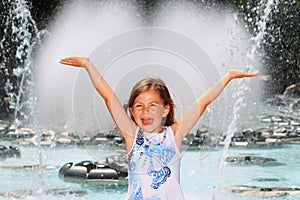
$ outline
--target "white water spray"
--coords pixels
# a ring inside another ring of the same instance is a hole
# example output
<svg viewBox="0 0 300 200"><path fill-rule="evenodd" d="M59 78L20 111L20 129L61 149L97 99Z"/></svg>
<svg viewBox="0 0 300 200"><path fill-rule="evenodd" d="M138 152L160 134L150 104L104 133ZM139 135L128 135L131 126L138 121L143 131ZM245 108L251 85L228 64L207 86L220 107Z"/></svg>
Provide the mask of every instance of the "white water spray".
<svg viewBox="0 0 300 200"><path fill-rule="evenodd" d="M44 179L43 160L42 149L40 144L41 136L40 126L38 120L39 116L38 107L38 103L37 89L34 74L35 69L34 60L34 51L40 43L39 32L35 22L31 15L27 0L15 0L7 2L8 16L5 31L12 30L12 32L6 34L11 34L11 38L6 38L5 35L1 41L1 47L5 47L5 43L9 43L16 44L16 49L14 57L16 66L10 66L9 63L9 58L3 56L3 63L8 65L3 67L15 67L12 71L11 79L15 79L18 81L8 79L6 85L13 91L17 91L10 93L11 100L10 103L10 107L14 109L14 124L20 127L25 126L32 126L37 136L37 148L39 171L38 171L40 179L40 188L44 188ZM11 52L13 48L8 48Z"/></svg>
<svg viewBox="0 0 300 200"><path fill-rule="evenodd" d="M34 88L33 71L34 71L33 60L33 52L35 47L39 40L38 41L37 35L38 31L29 9L25 0L15 0L1 3L7 8L7 12L6 16L2 16L6 19L4 30L4 34L0 45L3 53L1 67L7 72L4 76L6 80L5 86L8 88L10 97L11 98L10 105L11 112L14 111L14 121L13 123L18 126L26 125L31 123L31 117L36 104L34 103L36 95ZM14 56L13 60L10 56Z"/></svg>
<svg viewBox="0 0 300 200"><path fill-rule="evenodd" d="M248 85L250 80L248 79L240 79L236 81L238 81L238 85L240 88L235 94L235 101L233 107L233 117L229 126L225 133L226 137L224 142L224 146L222 155L220 160L219 169L212 198L212 200L217 199L217 194L220 187L220 182L222 177L224 165L225 165L225 160L228 154L230 144L232 138L237 131L238 122L239 120L239 116L241 108L245 107L245 91L250 90ZM259 59L256 56L261 47L261 43L265 35L266 25L270 14L272 10L272 6L276 3L272 0L268 0L267 4L265 6L264 13L261 17L259 22L257 23L258 27L258 32L252 39L253 43L248 53L246 58L247 60L245 69L248 71L256 70L253 65L255 59ZM264 6L262 1L260 6Z"/></svg>

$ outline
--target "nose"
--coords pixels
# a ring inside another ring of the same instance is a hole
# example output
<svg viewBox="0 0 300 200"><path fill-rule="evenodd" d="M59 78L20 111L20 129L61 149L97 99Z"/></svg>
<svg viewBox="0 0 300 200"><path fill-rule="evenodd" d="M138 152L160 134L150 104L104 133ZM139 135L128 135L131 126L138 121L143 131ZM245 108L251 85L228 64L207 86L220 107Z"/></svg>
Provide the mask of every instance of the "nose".
<svg viewBox="0 0 300 200"><path fill-rule="evenodd" d="M143 113L149 113L150 109L150 106L144 106L143 109Z"/></svg>

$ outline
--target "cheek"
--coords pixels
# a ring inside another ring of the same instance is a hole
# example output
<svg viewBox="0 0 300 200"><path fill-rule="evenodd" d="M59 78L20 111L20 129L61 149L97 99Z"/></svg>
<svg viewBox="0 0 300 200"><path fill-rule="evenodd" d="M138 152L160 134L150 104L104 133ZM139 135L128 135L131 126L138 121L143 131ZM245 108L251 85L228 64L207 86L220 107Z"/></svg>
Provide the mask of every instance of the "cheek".
<svg viewBox="0 0 300 200"><path fill-rule="evenodd" d="M140 113L136 110L132 109L130 111L131 116L135 119L137 119L137 117L139 114Z"/></svg>
<svg viewBox="0 0 300 200"><path fill-rule="evenodd" d="M162 109L155 109L155 111L154 109L152 113L157 116L161 117L164 113L164 110Z"/></svg>

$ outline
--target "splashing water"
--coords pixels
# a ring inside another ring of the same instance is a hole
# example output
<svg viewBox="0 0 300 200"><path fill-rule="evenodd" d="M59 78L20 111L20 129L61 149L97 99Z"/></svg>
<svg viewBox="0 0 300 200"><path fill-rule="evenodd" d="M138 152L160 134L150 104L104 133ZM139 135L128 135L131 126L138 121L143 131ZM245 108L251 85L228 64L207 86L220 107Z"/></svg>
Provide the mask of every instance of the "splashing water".
<svg viewBox="0 0 300 200"><path fill-rule="evenodd" d="M35 84L34 75L35 68L34 61L34 53L35 49L40 42L39 33L36 24L31 15L27 0L15 0L13 1L3 1L2 4L7 12L3 17L5 20L4 34L0 44L2 53L1 68L4 72L3 76L5 77L3 85L8 88L10 97L10 112L13 112L13 116L9 117L13 119L8 119L10 122L19 127L26 126L33 126L34 129L37 135L37 144L40 181L41 188L44 188L43 171L43 161L41 147L40 143L41 137L38 120L38 102L37 89Z"/></svg>
<svg viewBox="0 0 300 200"><path fill-rule="evenodd" d="M225 133L226 139L225 137L223 152L220 160L219 169L212 198L213 200L217 199L217 193L219 189L224 166L226 157L227 157L231 140L237 130L239 118L239 113L242 107L245 107L245 92L250 90L248 86L250 79L238 79L237 82L240 89L236 93L234 97L236 99L233 106L233 117L228 128ZM258 32L252 39L253 43L251 48L246 57L246 65L245 69L248 71L252 71L256 68L253 68L255 60L257 59L257 54L260 49L262 40L263 40L269 15L270 15L272 6L277 4L273 0L269 0L265 5L261 1L261 7L265 6L263 14L257 24L258 26Z"/></svg>
<svg viewBox="0 0 300 200"><path fill-rule="evenodd" d="M41 77L42 81L40 82L43 87L43 92L47 93L45 102L47 109L53 109L49 103L54 98L58 97L55 107L59 109L58 117L54 117L61 122L62 116L71 119L70 115L64 116L59 114L66 109L63 101L72 102L67 98L62 100L62 95L67 96L66 93L73 92L71 87L66 89L61 85L67 82L72 83L69 76L70 71L65 73L61 70L67 71L68 69L55 68L60 57L72 54L85 55L99 43L122 31L133 29L140 26L139 17L130 6L127 9L126 5L121 8L115 5L104 5L95 17L92 12L81 10L85 5L79 5L81 16L72 10L73 16L65 16L64 23L59 23L59 29L54 32L54 41L49 41L47 51L43 56L41 67L47 68ZM25 1L20 0L15 2L14 7L10 9L11 14L10 17L24 22L20 28L13 27L15 35L21 35L24 40L16 39L21 42L17 52L14 56L18 59L25 58L24 63L17 66L14 70L14 74L20 81L19 85L13 85L12 80L8 79L7 84L11 88L20 88L18 92L12 94L15 110L14 114L19 121L19 116L27 118L25 114L25 107L27 104L23 101L27 88L31 88L29 98L29 106L38 104L40 99L35 95L36 91L35 86L32 82L33 62L31 58L32 53L37 41L37 30L31 17ZM225 22L216 17L216 21L202 20L200 16L198 8L189 10L189 7L182 8L180 3L175 11L172 6L157 12L157 19L153 19L154 26L171 29L183 33L192 38L196 38L196 42L204 46L218 66L224 66L227 61L224 55L226 55L222 46L222 41L230 41L230 39L225 39L216 33L223 32L216 28L211 30L211 24L221 23ZM243 90L236 94L236 101L234 107L234 119L232 120L226 135L233 134L237 125L238 115L245 102L244 94ZM261 32L254 39L255 43L251 51L253 54L247 56L251 60L258 48L263 35L258 36ZM33 109L34 122L36 131L40 137L38 117L40 117L38 111ZM42 169L43 161L40 147L38 147L40 169ZM87 14L85 12L89 13L89 19L93 19L91 23L87 23L81 15ZM241 81L237 83L245 90L248 84ZM215 39L213 44L207 37L211 36L213 32ZM50 119L51 112L45 112L44 118ZM4 35L0 45L3 45L8 39ZM225 140L229 147L232 135ZM78 25L78 23L82 23L82 27L79 30L74 24ZM119 9L122 11L122 19L120 19ZM3 61L1 67L7 69ZM56 71L51 74L46 70L51 70ZM195 16L189 16L190 10ZM85 108L89 107L85 104L80 104ZM180 72L184 72L185 68L181 68ZM42 178L41 186L45 185ZM78 38L85 38L79 42ZM103 27L111 27L104 30ZM216 186L220 185L218 180ZM212 13L207 13L210 17ZM215 48L219 46L221 50ZM246 68L250 70L250 65ZM53 79L49 80L50 75ZM221 178L221 172L218 177ZM267 21L265 17L264 23ZM34 30L30 34L30 30ZM215 118L211 116L209 119ZM199 93L203 92L200 89ZM110 26L113 24L117 26Z"/></svg>
<svg viewBox="0 0 300 200"><path fill-rule="evenodd" d="M101 7L93 6L99 10L90 9L89 7L79 4L71 4L69 8L59 17L54 25L52 36L46 44L44 52L40 59L42 64L42 68L39 76L40 80L39 84L41 95L42 120L45 120L47 125L54 127L59 127L53 122L64 123L71 119L76 122L79 128L77 131L81 134L86 134L87 130L99 129L99 125L94 119L101 119L101 125L105 131L112 125L109 115L102 104L98 103L98 97L93 92L85 73L79 74L84 76L81 77L73 73L78 72L73 69L58 66L57 62L62 56L77 55L86 55L98 46L114 36L128 30L132 30L146 23L141 21L139 14L132 5L123 5L121 9L118 5L104 4ZM155 11L154 17L151 26L165 28L176 31L192 39L201 47L205 50L222 73L228 70L223 67L233 65L238 68L243 62L240 58L240 54L246 53L245 49L248 44L247 38L244 29L231 18L237 15L232 16L232 12L219 12L207 10L185 3L180 2L176 4L172 1L162 6L162 8ZM131 73L130 77L120 80L111 76L107 76L109 82L115 84L121 81L127 81L118 85L129 87L133 86L136 79ZM169 57L159 54L157 59L156 54L147 57L152 59L151 63L156 62L161 64L170 65L173 69L178 63L167 62ZM141 56L122 63L120 66L113 66L119 70L129 71L126 66L142 66L134 63L142 57L142 62L151 62ZM227 51L230 47L233 35L228 29L232 30L240 37L247 39L241 40L236 44L237 49L233 50L232 55L228 55ZM216 122L219 117L216 111L221 107L227 108L227 106L210 107L211 113L215 116L209 115L208 124L213 126L212 122ZM199 78L193 86L197 94L195 96L201 95L207 88L198 86L203 81ZM185 82L168 75L169 72L164 74L169 78L172 77L175 81L174 85L168 85L175 89L175 94L179 94L176 90ZM185 92L183 100L187 100L184 108L191 104L194 99L192 95L187 96L187 86L183 91ZM210 67L201 61L198 66L200 72L205 72ZM191 66L180 66L176 72L181 74L185 74ZM122 89L117 94L124 99L128 98L129 91ZM99 55L99 59L105 60L109 57L109 53L113 53L114 49L110 47L103 58ZM219 77L205 77L212 82ZM196 51L189 49L189 54L193 55ZM145 76L144 69L143 72L134 76ZM190 47L183 44L181 50ZM80 16L75 10L80 8ZM124 43L119 43L120 47L124 48ZM240 64L232 64L232 59ZM49 81L49 76L55 77ZM120 13L122 13L122 19L119 18ZM73 109L70 104L71 100L73 104ZM108 24L113 24L116 26L108 26ZM197 58L201 59L198 53ZM86 19L90 19L88 24ZM109 27L104 30L103 27ZM79 41L78 38L84 38ZM96 99L96 102L90 102ZM96 155L97 158L102 155ZM113 11L121 11L116 13ZM115 70L112 74L116 74ZM74 113L78 113L75 117ZM65 97L63 100L61 96Z"/></svg>
<svg viewBox="0 0 300 200"><path fill-rule="evenodd" d="M34 49L38 41L37 35L38 31L27 4L26 0L16 0L12 1L4 1L1 3L6 13L2 16L4 20L4 33L0 43L2 58L0 65L2 78L1 83L8 91L10 98L10 109L11 115L9 120L16 125L20 126L31 122L31 118L36 102L36 98L35 87L33 77L34 66L33 63L33 57Z"/></svg>

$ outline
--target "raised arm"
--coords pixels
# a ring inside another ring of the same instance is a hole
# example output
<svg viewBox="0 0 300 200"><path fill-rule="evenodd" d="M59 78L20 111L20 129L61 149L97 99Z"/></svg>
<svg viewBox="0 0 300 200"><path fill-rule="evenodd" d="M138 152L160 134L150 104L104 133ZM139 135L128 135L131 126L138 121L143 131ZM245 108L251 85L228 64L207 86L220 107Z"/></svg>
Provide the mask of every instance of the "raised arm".
<svg viewBox="0 0 300 200"><path fill-rule="evenodd" d="M259 73L257 72L249 73L237 70L230 70L213 86L202 95L195 101L184 115L177 121L172 126L176 136L177 144L180 145L182 140L188 133L199 119L209 104L220 95L223 90L230 81L236 78L240 78L257 76Z"/></svg>
<svg viewBox="0 0 300 200"><path fill-rule="evenodd" d="M131 142L133 142L135 130L136 130L136 125L127 114L123 107L123 106L109 85L101 75L89 58L83 57L68 57L60 60L60 64L64 64L78 67L82 67L86 69L95 88L104 100L109 111L114 121L120 130L122 134L126 141L126 148L129 149L131 148Z"/></svg>

